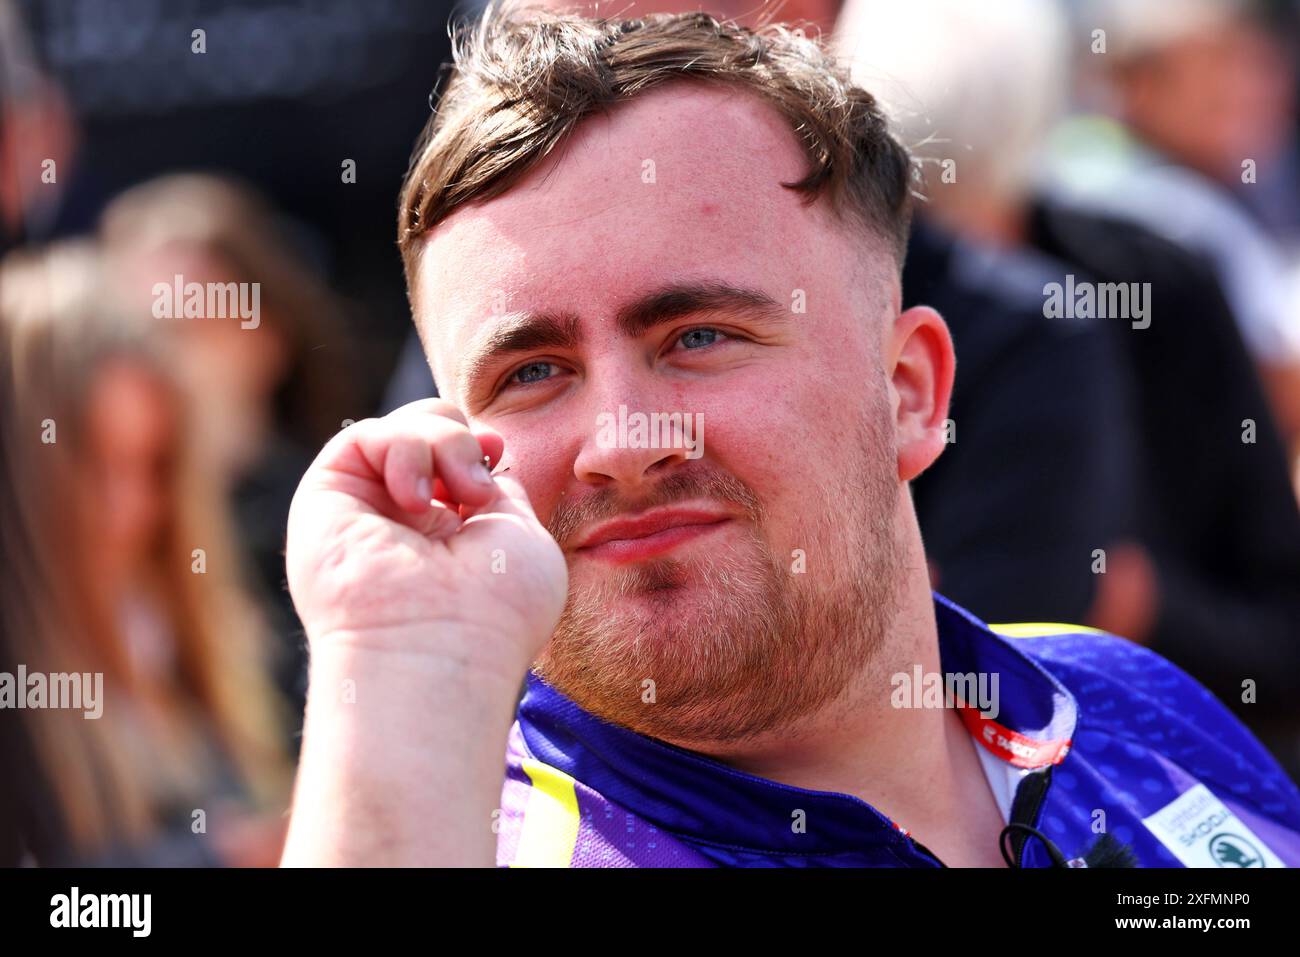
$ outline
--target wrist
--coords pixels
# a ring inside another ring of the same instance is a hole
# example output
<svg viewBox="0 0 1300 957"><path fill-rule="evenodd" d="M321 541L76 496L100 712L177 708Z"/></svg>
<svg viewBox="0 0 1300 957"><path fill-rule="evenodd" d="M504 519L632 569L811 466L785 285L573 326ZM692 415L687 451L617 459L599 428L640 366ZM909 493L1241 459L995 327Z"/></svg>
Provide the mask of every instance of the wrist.
<svg viewBox="0 0 1300 957"><path fill-rule="evenodd" d="M427 622L364 628L336 628L318 632L309 628L310 670L313 675L324 668L335 674L341 669L357 669L363 671L396 669L409 676L423 675L434 681L448 680L482 689L505 688L513 695L523 683L531 664L526 654L516 649L517 642L508 635L458 623Z"/></svg>
<svg viewBox="0 0 1300 957"><path fill-rule="evenodd" d="M467 631L423 628L337 631L313 637L309 693L290 839L285 860L289 863L400 864L490 864L495 851L491 811L498 806L504 771L506 739L527 665L475 653L487 638Z"/></svg>

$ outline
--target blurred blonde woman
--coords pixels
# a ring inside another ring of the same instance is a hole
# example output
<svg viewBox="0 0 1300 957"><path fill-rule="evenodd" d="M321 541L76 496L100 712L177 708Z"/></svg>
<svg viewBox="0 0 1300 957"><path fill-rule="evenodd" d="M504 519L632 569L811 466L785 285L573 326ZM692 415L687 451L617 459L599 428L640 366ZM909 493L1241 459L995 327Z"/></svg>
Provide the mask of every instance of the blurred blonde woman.
<svg viewBox="0 0 1300 957"><path fill-rule="evenodd" d="M165 338L141 320L126 320L110 306L98 254L90 244L63 244L41 252L15 252L0 265L0 352L9 391L3 412L6 492L1 505L6 574L0 576L2 667L24 664L28 673L103 673L102 717L87 720L79 710L3 711L7 761L30 764L0 769L5 781L20 781L13 802L24 861L38 863L272 864L278 856L289 769L281 748L284 718L269 687L263 660L264 626L243 590L222 496L197 458L191 417L194 399L173 376Z"/></svg>
<svg viewBox="0 0 1300 957"><path fill-rule="evenodd" d="M251 562L250 577L277 638L276 681L300 716L305 690L305 654L299 625L284 585L283 546L289 505L299 480L321 446L350 419L362 418L369 410L354 393L359 352L347 333L352 306L335 293L300 250L300 236L261 194L236 178L180 172L146 181L115 197L101 217L100 234L111 282L126 307L172 337L177 369L203 398L193 421L214 476L231 505L237 534ZM251 319L155 318L159 290L179 283L235 285L247 304L257 303L257 316Z"/></svg>

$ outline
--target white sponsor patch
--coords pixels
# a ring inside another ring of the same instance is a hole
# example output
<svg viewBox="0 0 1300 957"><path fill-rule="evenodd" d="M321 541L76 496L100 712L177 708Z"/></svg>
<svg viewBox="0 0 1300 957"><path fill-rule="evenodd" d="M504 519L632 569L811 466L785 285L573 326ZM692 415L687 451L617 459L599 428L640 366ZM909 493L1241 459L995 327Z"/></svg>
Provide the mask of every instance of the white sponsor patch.
<svg viewBox="0 0 1300 957"><path fill-rule="evenodd" d="M1204 784L1198 784L1154 814L1142 820L1145 825L1187 868L1286 867L1284 863L1229 809Z"/></svg>

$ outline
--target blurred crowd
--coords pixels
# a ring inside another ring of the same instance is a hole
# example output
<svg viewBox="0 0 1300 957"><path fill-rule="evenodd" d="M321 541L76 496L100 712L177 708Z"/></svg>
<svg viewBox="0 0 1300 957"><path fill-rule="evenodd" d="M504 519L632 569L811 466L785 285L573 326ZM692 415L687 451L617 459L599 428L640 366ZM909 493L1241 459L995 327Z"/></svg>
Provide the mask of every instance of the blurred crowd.
<svg viewBox="0 0 1300 957"><path fill-rule="evenodd" d="M407 318L394 236L396 189L447 51L448 4L380 4L353 49L328 15L260 21L251 2L190 3L190 21L239 27L241 42L275 28L300 52L326 33L355 72L355 88L259 85L158 92L166 106L146 110L128 96L163 28L113 34L130 57L87 39L88 3L0 3L0 673L103 673L107 708L98 721L74 711L0 711L0 864L271 865L279 858L304 694L304 641L283 583L283 533L290 498L314 451L343 425L437 392ZM788 21L825 36L884 105L919 161L918 215L904 277L904 305L934 305L951 326L959 362L947 452L913 487L935 588L989 621L1077 621L1156 648L1223 698L1300 781L1300 128L1300 2L1236 0L850 0L589 3L549 0L547 6L622 16L700 9L753 26ZM1100 317L1048 306L1051 287L1132 289L1126 315ZM254 311L219 318L186 308L188 286L257 292ZM222 34L215 26L205 36L220 67ZM90 95L86 65L100 62L100 86Z"/></svg>

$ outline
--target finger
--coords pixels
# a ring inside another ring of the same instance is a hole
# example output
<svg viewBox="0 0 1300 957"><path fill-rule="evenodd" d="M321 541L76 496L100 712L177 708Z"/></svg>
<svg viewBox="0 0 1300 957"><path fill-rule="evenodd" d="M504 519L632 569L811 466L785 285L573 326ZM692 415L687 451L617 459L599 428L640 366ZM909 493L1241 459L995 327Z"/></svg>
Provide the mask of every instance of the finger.
<svg viewBox="0 0 1300 957"><path fill-rule="evenodd" d="M312 463L314 467L350 469L361 463L355 461L355 451L360 449L362 437L377 437L386 434L386 430L394 429L393 422L405 423L429 419L446 419L456 425L467 427L466 417L458 408L444 399L428 398L409 403L382 417L368 418L354 423L333 436L323 447ZM373 456L367 455L367 466Z"/></svg>
<svg viewBox="0 0 1300 957"><path fill-rule="evenodd" d="M483 460L485 454L479 440L465 428L445 436L433 446L437 477L450 494L449 502L471 506L486 504L496 496L497 492L492 478Z"/></svg>
<svg viewBox="0 0 1300 957"><path fill-rule="evenodd" d="M435 499L423 515L412 517L405 523L427 538L436 539L444 539L456 533L463 524L457 508L445 505Z"/></svg>
<svg viewBox="0 0 1300 957"><path fill-rule="evenodd" d="M483 506L462 509L462 516L467 520L474 517L495 514L514 515L537 522L537 517L522 483L511 476L500 474L494 477L497 494L492 500Z"/></svg>
<svg viewBox="0 0 1300 957"><path fill-rule="evenodd" d="M468 422L462 411L452 403L442 398L425 398L407 404L398 408L389 414L402 416L413 414L434 415L450 419L462 425L468 426Z"/></svg>
<svg viewBox="0 0 1300 957"><path fill-rule="evenodd" d="M478 505L491 500L495 492L482 460L483 452L478 442L465 426L445 416L408 413L357 423L356 446L369 469L381 479L385 492L395 505L410 514L424 514L433 498L441 496L448 503Z"/></svg>
<svg viewBox="0 0 1300 957"><path fill-rule="evenodd" d="M479 442L484 454L490 460L488 464L489 469L494 469L499 464L504 453L504 439L495 431L485 426L475 424L470 427L471 432Z"/></svg>
<svg viewBox="0 0 1300 957"><path fill-rule="evenodd" d="M471 427L471 433L478 442L485 463L485 467L490 475L492 471L501 461L504 451L504 440L492 430L479 427ZM435 476L433 498L437 501L458 505L458 499L441 479ZM478 479L483 477L476 474Z"/></svg>
<svg viewBox="0 0 1300 957"><path fill-rule="evenodd" d="M428 438L417 432L392 436L384 452L383 473L385 487L393 501L398 507L411 514L422 514L429 509L434 493L434 459L433 448Z"/></svg>

